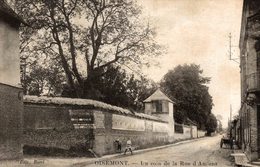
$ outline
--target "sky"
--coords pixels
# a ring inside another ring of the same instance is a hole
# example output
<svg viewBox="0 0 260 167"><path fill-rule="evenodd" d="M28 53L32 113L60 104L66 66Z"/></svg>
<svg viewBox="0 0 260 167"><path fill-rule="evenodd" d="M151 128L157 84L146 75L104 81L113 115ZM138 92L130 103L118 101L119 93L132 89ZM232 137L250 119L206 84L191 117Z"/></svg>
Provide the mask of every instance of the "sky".
<svg viewBox="0 0 260 167"><path fill-rule="evenodd" d="M212 111L214 115L222 115L222 124L226 128L230 114L231 107L233 116L238 113L240 106L240 71L239 64L234 61L229 60L229 33L232 33L232 58L239 58L239 50L238 46L239 42L242 8L242 0L140 0L140 3L143 7L143 15L148 17L152 25L156 27L157 35L156 40L161 44L167 47L167 53L159 58L160 67L152 67L142 72L155 81L159 81L167 71L181 64L190 63L200 64L204 76L211 77L211 81L209 85L209 91L213 99L214 106Z"/></svg>

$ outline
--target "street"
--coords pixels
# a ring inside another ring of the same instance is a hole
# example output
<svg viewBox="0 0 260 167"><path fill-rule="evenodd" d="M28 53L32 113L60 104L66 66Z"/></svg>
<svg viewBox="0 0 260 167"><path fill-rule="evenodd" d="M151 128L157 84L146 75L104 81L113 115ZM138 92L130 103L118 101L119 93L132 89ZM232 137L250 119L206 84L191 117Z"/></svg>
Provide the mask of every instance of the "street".
<svg viewBox="0 0 260 167"><path fill-rule="evenodd" d="M230 149L219 149L219 143L221 136L217 136L213 137L207 137L194 141L178 145L172 146L167 148L156 150L134 155L130 155L130 153L123 157L108 160L104 161L96 161L95 164L87 165L91 167L104 166L123 166L127 165L132 167L147 166L189 166L220 166L218 167L233 166L229 160Z"/></svg>
<svg viewBox="0 0 260 167"><path fill-rule="evenodd" d="M220 143L221 136L216 136L214 137L206 137L190 141L184 141L182 144L178 144L164 148L151 151L144 152L140 151L134 151L134 155L131 155L128 151L127 155L122 155L116 158L112 155L101 158L110 157L105 160L98 160L94 162L92 158L80 157L76 158L40 157L28 157L21 161L5 161L0 163L0 167L36 167L85 167L116 167L120 166L141 167L151 167L149 166L158 167L191 167L195 166L202 167L208 166L219 167L225 167L232 166L230 159L231 150L226 148L220 148Z"/></svg>

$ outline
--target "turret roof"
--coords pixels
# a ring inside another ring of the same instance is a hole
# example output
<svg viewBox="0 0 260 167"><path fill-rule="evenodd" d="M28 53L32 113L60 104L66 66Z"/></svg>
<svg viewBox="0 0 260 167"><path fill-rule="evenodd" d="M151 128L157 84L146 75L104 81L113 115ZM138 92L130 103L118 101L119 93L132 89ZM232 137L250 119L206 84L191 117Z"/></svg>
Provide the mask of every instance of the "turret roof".
<svg viewBox="0 0 260 167"><path fill-rule="evenodd" d="M143 101L146 102L150 102L156 100L164 100L174 103L171 99L164 94L160 89L157 89L153 94Z"/></svg>

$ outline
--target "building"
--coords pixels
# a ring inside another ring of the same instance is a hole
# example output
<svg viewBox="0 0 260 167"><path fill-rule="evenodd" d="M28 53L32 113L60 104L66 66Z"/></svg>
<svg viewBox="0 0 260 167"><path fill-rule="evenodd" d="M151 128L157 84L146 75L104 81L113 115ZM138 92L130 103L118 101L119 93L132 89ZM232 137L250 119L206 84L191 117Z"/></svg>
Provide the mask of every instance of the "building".
<svg viewBox="0 0 260 167"><path fill-rule="evenodd" d="M169 133L172 139L174 132L174 102L168 97L159 89L157 89L153 94L146 99L144 100L145 108L145 114L152 115L160 118L169 122Z"/></svg>
<svg viewBox="0 0 260 167"><path fill-rule="evenodd" d="M157 89L153 94L146 99L144 100L145 108L145 114L147 114L157 116L165 120L171 121L173 120L174 106L174 102L168 97L159 89Z"/></svg>
<svg viewBox="0 0 260 167"><path fill-rule="evenodd" d="M256 160L260 158L260 0L244 0L242 18L240 40L240 57L241 79L241 108L239 112L238 129L239 133L238 142L240 146L246 154L248 158L252 161Z"/></svg>
<svg viewBox="0 0 260 167"><path fill-rule="evenodd" d="M23 104L22 99L23 93L22 89L20 85L20 72L19 45L19 26L23 21L10 7L4 0L0 0L0 115L1 113L0 122L0 159L14 159L22 157L22 122Z"/></svg>

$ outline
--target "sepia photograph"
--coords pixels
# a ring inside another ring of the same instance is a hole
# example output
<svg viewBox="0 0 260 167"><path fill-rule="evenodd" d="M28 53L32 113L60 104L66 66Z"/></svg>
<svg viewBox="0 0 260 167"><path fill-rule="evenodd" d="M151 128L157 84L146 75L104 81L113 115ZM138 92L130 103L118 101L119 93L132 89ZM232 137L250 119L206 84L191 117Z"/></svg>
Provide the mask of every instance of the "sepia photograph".
<svg viewBox="0 0 260 167"><path fill-rule="evenodd" d="M260 167L260 0L0 0L0 167L164 167Z"/></svg>

